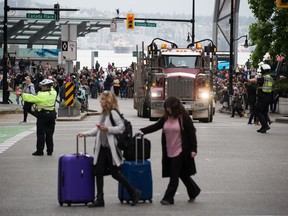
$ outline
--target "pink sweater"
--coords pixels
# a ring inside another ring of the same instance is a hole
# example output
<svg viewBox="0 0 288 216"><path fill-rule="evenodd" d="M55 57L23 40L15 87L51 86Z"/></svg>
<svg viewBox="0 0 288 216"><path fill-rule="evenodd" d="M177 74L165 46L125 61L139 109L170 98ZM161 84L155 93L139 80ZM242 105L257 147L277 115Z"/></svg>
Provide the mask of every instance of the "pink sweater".
<svg viewBox="0 0 288 216"><path fill-rule="evenodd" d="M164 127L163 127L166 139L167 155L169 157L175 157L179 155L182 151L182 145L181 132L180 128L179 121L178 119L168 118L168 120L164 123Z"/></svg>

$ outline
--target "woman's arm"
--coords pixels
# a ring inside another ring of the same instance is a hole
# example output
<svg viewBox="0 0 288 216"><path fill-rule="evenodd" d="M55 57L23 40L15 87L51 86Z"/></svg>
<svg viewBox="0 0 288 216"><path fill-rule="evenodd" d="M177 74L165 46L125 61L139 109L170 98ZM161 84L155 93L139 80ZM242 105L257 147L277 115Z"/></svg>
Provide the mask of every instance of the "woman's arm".
<svg viewBox="0 0 288 216"><path fill-rule="evenodd" d="M146 127L140 129L140 131L144 134L148 134L156 131L163 128L164 122L164 120L165 122L164 117L163 117L160 119L155 123Z"/></svg>

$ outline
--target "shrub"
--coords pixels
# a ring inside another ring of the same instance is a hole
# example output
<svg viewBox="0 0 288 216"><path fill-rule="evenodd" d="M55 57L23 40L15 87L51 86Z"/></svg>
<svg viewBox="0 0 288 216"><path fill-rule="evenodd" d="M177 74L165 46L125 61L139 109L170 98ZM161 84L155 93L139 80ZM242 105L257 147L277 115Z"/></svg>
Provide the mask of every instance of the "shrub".
<svg viewBox="0 0 288 216"><path fill-rule="evenodd" d="M279 96L282 97L288 98L288 78L284 78L277 80L274 82L274 86L273 86L275 90L277 90L279 92Z"/></svg>
<svg viewBox="0 0 288 216"><path fill-rule="evenodd" d="M74 106L72 106L78 109L82 108L81 107L81 104L78 99L75 99L73 100ZM66 105L65 101L63 101L59 104L59 108L68 108Z"/></svg>

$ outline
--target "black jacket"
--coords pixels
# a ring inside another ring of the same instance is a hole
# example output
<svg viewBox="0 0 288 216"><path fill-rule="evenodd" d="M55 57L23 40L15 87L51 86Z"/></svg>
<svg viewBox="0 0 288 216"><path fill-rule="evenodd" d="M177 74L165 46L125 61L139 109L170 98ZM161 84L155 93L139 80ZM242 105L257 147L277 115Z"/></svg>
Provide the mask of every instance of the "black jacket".
<svg viewBox="0 0 288 216"><path fill-rule="evenodd" d="M193 124L192 120L188 114L184 114L181 119L179 117L179 122L181 126L182 148L182 153L184 157L185 162L183 166L184 167L179 167L184 174L189 176L192 175L196 174L196 167L194 158L191 157L191 153L192 151L197 153L197 147L196 130ZM164 116L154 124L151 125L141 129L140 130L145 134L151 133L156 131L160 129L162 129L162 135L161 139L162 147L162 177L170 177L169 174L169 161L170 161L167 155L166 140L165 135L163 130L163 126L167 118Z"/></svg>

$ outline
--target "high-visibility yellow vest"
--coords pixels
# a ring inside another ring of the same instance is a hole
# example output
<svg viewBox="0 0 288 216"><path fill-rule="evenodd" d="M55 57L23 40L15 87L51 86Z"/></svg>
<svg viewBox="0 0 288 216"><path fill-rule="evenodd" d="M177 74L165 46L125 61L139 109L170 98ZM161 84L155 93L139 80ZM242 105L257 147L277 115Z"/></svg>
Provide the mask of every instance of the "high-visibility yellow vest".
<svg viewBox="0 0 288 216"><path fill-rule="evenodd" d="M39 91L37 95L28 94L26 93L22 93L22 96L23 100L28 102L33 103L36 105L36 109L39 111L42 110L46 110L50 111L54 110L55 103L57 95L57 93L52 86L50 91Z"/></svg>
<svg viewBox="0 0 288 216"><path fill-rule="evenodd" d="M273 78L268 74L269 75L265 75L264 78L264 82L262 87L261 88L264 93L271 93L272 91L273 82L274 82Z"/></svg>

